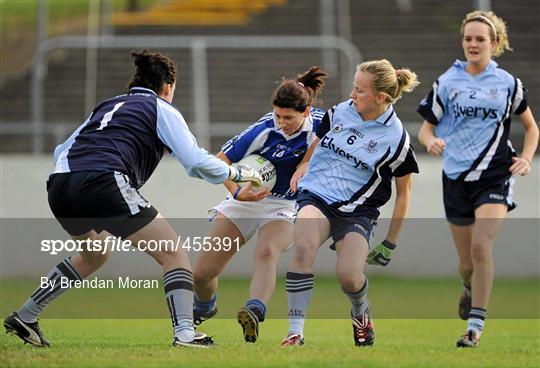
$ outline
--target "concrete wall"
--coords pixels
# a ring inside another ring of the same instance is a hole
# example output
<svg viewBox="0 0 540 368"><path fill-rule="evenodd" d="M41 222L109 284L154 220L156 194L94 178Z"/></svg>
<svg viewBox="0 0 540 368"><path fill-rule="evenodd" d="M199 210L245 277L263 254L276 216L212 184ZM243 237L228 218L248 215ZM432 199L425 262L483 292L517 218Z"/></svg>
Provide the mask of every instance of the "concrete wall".
<svg viewBox="0 0 540 368"><path fill-rule="evenodd" d="M46 200L45 181L51 169L51 156L5 156L0 157L1 191L0 215L2 219L1 240L1 276L35 276L47 271L62 255L50 256L39 251L39 242L54 222L54 234L60 240L67 236L54 221L48 220L52 217ZM399 251L391 265L386 269L371 267L369 272L382 272L400 275L456 275L457 259L444 218L440 181L441 161L430 157L419 155L421 175L415 176L410 212L399 242ZM519 207L509 215L499 235L495 248L496 276L540 276L540 262L539 253L540 183L539 176L540 166L537 159L531 176L517 178L515 188L515 199ZM173 227L182 235L182 229L195 221L203 227L208 225L205 220L207 209L224 199L225 189L221 186L214 186L200 180L189 178L177 162L167 156L141 192L165 217L172 218ZM146 256L134 253L117 254L99 272L103 275L159 276L159 266ZM251 256L253 246L247 246L231 261L226 270L227 274L245 275L251 272ZM336 255L324 246L318 256L316 272L333 273ZM391 215L393 199L383 208L376 239L383 239L388 223L386 219ZM281 257L280 272L285 271L291 252ZM41 233L41 226L49 228Z"/></svg>

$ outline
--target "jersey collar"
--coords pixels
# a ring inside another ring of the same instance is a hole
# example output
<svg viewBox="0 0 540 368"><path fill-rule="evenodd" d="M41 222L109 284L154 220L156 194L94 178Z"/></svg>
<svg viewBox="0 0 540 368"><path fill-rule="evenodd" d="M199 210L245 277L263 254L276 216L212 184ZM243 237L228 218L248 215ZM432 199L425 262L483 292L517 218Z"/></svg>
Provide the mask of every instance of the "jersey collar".
<svg viewBox="0 0 540 368"><path fill-rule="evenodd" d="M149 93L154 95L157 96L157 94L152 90L147 88L141 87L134 87L129 90L129 94L136 93Z"/></svg>
<svg viewBox="0 0 540 368"><path fill-rule="evenodd" d="M376 119L374 120L379 124L387 126L391 124L391 120L395 113L392 105L389 105L389 106L385 112Z"/></svg>
<svg viewBox="0 0 540 368"><path fill-rule="evenodd" d="M467 65L467 61L464 61L457 59L456 60L453 65L453 66L463 70L464 72ZM490 71L498 67L498 63L493 60L491 60L486 67L483 72Z"/></svg>

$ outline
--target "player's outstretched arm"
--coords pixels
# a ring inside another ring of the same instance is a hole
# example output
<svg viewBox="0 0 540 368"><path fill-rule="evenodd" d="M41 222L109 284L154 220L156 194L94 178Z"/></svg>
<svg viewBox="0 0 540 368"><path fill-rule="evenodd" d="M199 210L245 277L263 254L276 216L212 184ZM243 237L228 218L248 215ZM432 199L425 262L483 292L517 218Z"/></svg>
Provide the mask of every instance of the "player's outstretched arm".
<svg viewBox="0 0 540 368"><path fill-rule="evenodd" d="M189 129L181 113L172 106L166 102L158 99L157 106L157 118L156 129L159 140L164 143L169 150L171 154L185 169L188 174L192 177L200 178L213 184L218 184L222 183L229 178L231 171L227 164L215 156L210 154L203 148L199 146L197 141Z"/></svg>

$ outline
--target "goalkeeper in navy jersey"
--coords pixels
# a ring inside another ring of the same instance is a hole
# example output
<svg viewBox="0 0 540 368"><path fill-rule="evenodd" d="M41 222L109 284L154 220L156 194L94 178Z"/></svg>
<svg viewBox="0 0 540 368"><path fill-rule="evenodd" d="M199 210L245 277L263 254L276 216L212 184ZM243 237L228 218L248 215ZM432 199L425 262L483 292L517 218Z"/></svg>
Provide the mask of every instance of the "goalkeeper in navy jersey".
<svg viewBox="0 0 540 368"><path fill-rule="evenodd" d="M284 79L275 90L271 99L273 110L262 117L253 125L227 142L217 156L229 164L236 162L251 154L257 154L262 156L274 165L277 177L274 187L269 190L254 191L249 185L241 188L235 182L227 181L225 185L230 193L226 199L210 210L213 224L208 234L209 239L223 243L225 239L240 239L239 246L245 245L257 232L257 239L253 259L253 272L248 299L243 307L237 312L237 319L242 328L243 335L246 342L255 342L259 335L259 323L265 320L267 305L275 288L277 263L280 256L293 242L293 222L296 214L295 205L296 194L290 190L290 181L311 143L317 139L316 132L325 112L312 106L324 87L326 74L319 66L313 66L307 71L299 75L294 79ZM194 269L195 293L194 318L197 324L217 314L217 299L218 277L238 249L222 249L215 244L210 251L202 252L198 255Z"/></svg>
<svg viewBox="0 0 540 368"><path fill-rule="evenodd" d="M158 241L177 242L178 236L169 224L147 200L141 196L138 190L148 180L166 151L170 152L184 167L189 175L216 184L230 180L234 182L250 182L257 186L263 184L259 173L248 167L232 167L199 147L180 112L171 105L176 85L176 69L172 61L162 54L145 51L132 52L136 69L128 93L114 97L98 105L87 120L62 144L54 151L54 169L47 182L48 200L53 214L74 240L104 240L111 235L129 240L135 247L139 242ZM84 249L76 255L63 260L47 274L47 283L56 287L39 287L18 310L9 315L4 321L5 328L33 346L51 346L38 327L38 318L46 306L69 288L59 286L62 280L79 281L91 275L107 261L111 252L95 252L90 249ZM194 331L192 312L193 294L193 278L187 252L182 248L145 251L162 266L166 299L173 324L173 346L209 347L213 344L211 338L202 333Z"/></svg>
<svg viewBox="0 0 540 368"><path fill-rule="evenodd" d="M443 155L443 200L446 215L459 258L459 272L464 286L459 303L459 317L468 321L466 331L457 341L457 347L477 347L484 327L493 280L493 268L492 249L497 234L508 212L516 206L511 195L515 175L526 175L530 173L532 160L537 147L539 134L537 125L527 104L526 91L520 80L499 67L492 59L510 48L505 23L492 12L475 11L466 15L461 28L462 46L466 61L457 60L433 85L433 89L421 102L418 111L425 120L419 132L419 139L431 155ZM517 156L509 140L510 125L512 113L518 116L525 130L524 146L521 155Z"/></svg>
<svg viewBox="0 0 540 368"><path fill-rule="evenodd" d="M410 91L418 84L415 74L407 69L395 69L386 59L359 64L354 78L351 99L337 105L326 113L317 132L318 140L311 146L306 158L314 151L308 163L303 164L293 178L291 188L298 190L297 206L299 210L295 224L293 254L286 277L289 320L289 332L281 346L304 345L303 328L314 285L313 265L319 248L331 236L337 256L336 273L342 290L350 300L354 342L357 347L373 345L375 336L369 303L367 299L368 281L364 273L364 263L387 265L396 246L400 229L408 208L413 173L419 172L408 134L394 111L393 105L404 91ZM392 178L396 180L396 200L391 222L386 239L382 243L370 248L373 233L380 209L391 197ZM302 178L307 164L309 168Z"/></svg>

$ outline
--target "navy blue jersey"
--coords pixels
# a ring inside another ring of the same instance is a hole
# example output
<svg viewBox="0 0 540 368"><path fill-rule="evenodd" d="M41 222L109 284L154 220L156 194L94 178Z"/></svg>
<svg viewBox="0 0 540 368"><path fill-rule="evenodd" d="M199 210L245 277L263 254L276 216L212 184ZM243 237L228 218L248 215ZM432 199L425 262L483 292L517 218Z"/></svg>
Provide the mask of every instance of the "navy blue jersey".
<svg viewBox="0 0 540 368"><path fill-rule="evenodd" d="M304 189L322 198L327 204L344 213L378 217L379 213L378 209L388 201L391 195L391 182L393 177L399 177L418 172L416 158L407 132L391 106L375 120L363 120L350 99L331 108L324 117L317 133L320 140L309 162L308 171L298 184L300 190Z"/></svg>
<svg viewBox="0 0 540 368"><path fill-rule="evenodd" d="M418 111L426 121L436 126L435 131L436 136L445 140L446 147L443 152L444 172L448 177L454 180L474 181L485 178L509 175L508 169L512 163L512 157L515 153L509 140L511 113L522 114L527 108L526 90L520 80L498 67L496 62L491 61L482 73L473 76L465 70L468 63L457 60L433 85L432 91L421 101Z"/></svg>
<svg viewBox="0 0 540 368"><path fill-rule="evenodd" d="M190 176L201 178L215 184L224 182L229 176L228 165L205 150L199 147L180 112L167 102L158 97L153 91L145 88L135 87L129 93L106 100L95 108L90 116L66 141L55 149L54 158L54 173L89 171L121 172L127 175L132 186L138 189L147 181L157 166L163 155L165 150L169 151L185 168Z"/></svg>
<svg viewBox="0 0 540 368"><path fill-rule="evenodd" d="M271 162L276 167L276 183L272 191L272 196L288 199L296 199L296 193L291 193L290 186L290 181L298 165L302 160L310 144L314 141L319 124L324 114L323 110L311 108L309 116L305 118L302 128L296 133L290 136L284 133L279 126L273 112L268 113L262 117L257 122L241 133L229 140L221 149L232 162L237 162L251 154L259 154Z"/></svg>

